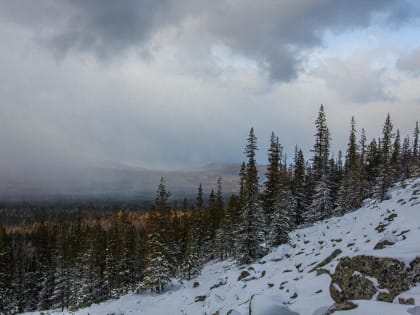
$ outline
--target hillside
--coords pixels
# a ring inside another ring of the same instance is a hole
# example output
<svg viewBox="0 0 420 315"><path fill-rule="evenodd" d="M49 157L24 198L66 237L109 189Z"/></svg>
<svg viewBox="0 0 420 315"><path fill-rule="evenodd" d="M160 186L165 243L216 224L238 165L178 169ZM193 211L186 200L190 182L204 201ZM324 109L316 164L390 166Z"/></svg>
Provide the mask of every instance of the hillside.
<svg viewBox="0 0 420 315"><path fill-rule="evenodd" d="M420 178L394 186L391 199L380 203L370 200L365 201L364 207L347 215L330 219L311 226L293 231L290 235L290 244L280 246L259 261L249 266L237 266L233 261L213 262L206 265L199 277L183 284L174 284L171 290L163 294L131 294L77 311L75 314L210 314L250 314L283 314L318 315L327 314L328 309L336 302L337 307L357 307L339 314L363 315L377 313L382 315L411 314L420 314L420 285L414 286L415 282L420 282ZM354 305L346 301L353 300Z"/></svg>

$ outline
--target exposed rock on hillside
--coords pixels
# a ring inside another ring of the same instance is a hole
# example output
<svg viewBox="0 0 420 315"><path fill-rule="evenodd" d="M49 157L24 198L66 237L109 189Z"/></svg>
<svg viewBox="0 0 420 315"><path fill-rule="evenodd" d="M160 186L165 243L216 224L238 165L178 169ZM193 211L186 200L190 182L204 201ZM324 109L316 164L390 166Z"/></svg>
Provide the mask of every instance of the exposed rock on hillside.
<svg viewBox="0 0 420 315"><path fill-rule="evenodd" d="M404 263L394 258L381 258L362 255L351 258L347 257L342 258L337 266L330 285L330 294L336 303L341 303L348 300L369 299L374 299L379 301L392 302L396 296L406 291L420 279L420 257L411 262L410 267L406 267Z"/></svg>

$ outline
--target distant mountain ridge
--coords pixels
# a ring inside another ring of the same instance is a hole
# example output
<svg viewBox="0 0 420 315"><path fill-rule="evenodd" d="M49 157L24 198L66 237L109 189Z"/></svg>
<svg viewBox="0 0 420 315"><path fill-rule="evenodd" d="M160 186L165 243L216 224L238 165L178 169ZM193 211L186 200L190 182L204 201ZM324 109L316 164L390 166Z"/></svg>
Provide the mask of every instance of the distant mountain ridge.
<svg viewBox="0 0 420 315"><path fill-rule="evenodd" d="M70 172L58 169L47 173L31 173L19 172L0 175L0 200L17 200L75 198L134 198L138 197L147 198L153 197L160 178L164 176L167 187L175 197L194 194L200 182L206 194L216 187L217 178L222 177L223 185L223 190L226 194L235 193L239 190L239 182L238 175L240 164L231 163L227 164L209 164L202 167L185 170L165 170L149 169L121 164L112 163L99 166L85 166ZM264 172L266 167L262 166L260 171Z"/></svg>

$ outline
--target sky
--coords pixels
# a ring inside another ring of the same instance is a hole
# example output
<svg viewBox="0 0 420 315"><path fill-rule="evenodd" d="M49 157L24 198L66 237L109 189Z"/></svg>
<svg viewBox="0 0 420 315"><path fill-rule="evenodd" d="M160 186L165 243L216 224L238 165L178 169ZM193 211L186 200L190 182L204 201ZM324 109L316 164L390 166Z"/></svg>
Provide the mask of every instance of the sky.
<svg viewBox="0 0 420 315"><path fill-rule="evenodd" d="M243 150L250 127L254 126L259 145L258 161L266 164L266 152L271 132L276 132L290 159L296 143L302 147L308 159L314 140L314 123L320 104L324 105L332 138L332 151L345 150L349 132L351 116L355 116L357 130L366 129L368 139L379 136L387 113L403 136L411 134L420 115L420 6L417 1L397 0L282 0L216 0L212 1L182 0L129 0L125 1L99 0L14 0L0 0L0 173L52 172L58 168L71 170L82 165L98 165L121 164L152 169L188 169L212 163L235 163L243 161Z"/></svg>

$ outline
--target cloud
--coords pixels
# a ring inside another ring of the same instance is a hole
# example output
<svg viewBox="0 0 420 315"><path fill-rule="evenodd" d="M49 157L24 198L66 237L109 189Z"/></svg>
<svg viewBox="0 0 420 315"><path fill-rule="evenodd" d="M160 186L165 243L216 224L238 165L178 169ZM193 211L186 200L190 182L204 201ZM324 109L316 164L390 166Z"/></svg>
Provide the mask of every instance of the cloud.
<svg viewBox="0 0 420 315"><path fill-rule="evenodd" d="M184 36L188 37L182 46L188 51L196 52L196 44L205 48L197 51L204 55L193 57L204 60L209 56L214 45L221 44L230 48L235 53L257 61L261 67L266 69L271 79L285 82L296 78L306 50L322 45L322 35L324 31L341 32L370 25L374 16L379 13L386 16L386 20L396 24L406 21L418 12L410 7L408 2L395 0L351 1L338 0L318 1L259 1L247 0L243 1L231 0L200 1L192 0L161 0L157 1L141 0L129 0L122 3L110 0L103 1L99 0L85 1L81 0L56 2L46 0L33 2L21 0L0 2L0 8L11 20L34 30L38 39L49 46L57 56L73 51L83 51L92 53L102 59L107 59L125 54L127 50L134 49L140 52L154 52L149 45L155 36L167 28L173 28L178 31L173 34L181 43ZM195 23L185 23L192 19ZM188 30L191 26L196 30ZM167 44L162 42L163 47Z"/></svg>
<svg viewBox="0 0 420 315"><path fill-rule="evenodd" d="M346 102L367 103L375 101L383 101L387 102L392 99L392 95L387 91L386 72L386 67L374 68L372 64L371 56L362 54L354 54L343 60L330 58L314 70L314 74L324 80L328 88L334 91L340 96L342 100Z"/></svg>
<svg viewBox="0 0 420 315"><path fill-rule="evenodd" d="M420 48L417 48L403 55L397 60L397 64L396 64L399 69L415 76L420 76Z"/></svg>
<svg viewBox="0 0 420 315"><path fill-rule="evenodd" d="M310 159L314 131L313 124L320 104L325 104L335 152L347 142L349 118L355 114L359 127L366 127L369 137L378 136L387 112L395 119L395 125L411 131L411 122L418 110L417 78L391 73L400 52L378 44L375 51L360 44L360 39L372 23L372 17L380 12L389 17L397 1L253 1L218 0L205 2L189 0L169 1L128 1L123 4L113 1L0 1L0 179L32 175L33 183L46 174L61 179L86 177L84 169L93 165L107 167L116 163L148 168L186 169L214 162L238 163L243 159L243 149L249 128L254 125L261 150L257 153L258 163L266 163L266 151L271 130L275 131L290 158L295 144L301 145ZM335 35L324 42L323 31ZM403 56L398 63L399 68L410 58ZM401 23L408 18L400 14L395 18ZM318 54L323 55L322 62L312 62ZM377 41L383 44L384 40L379 34ZM336 53L344 49L346 54Z"/></svg>

